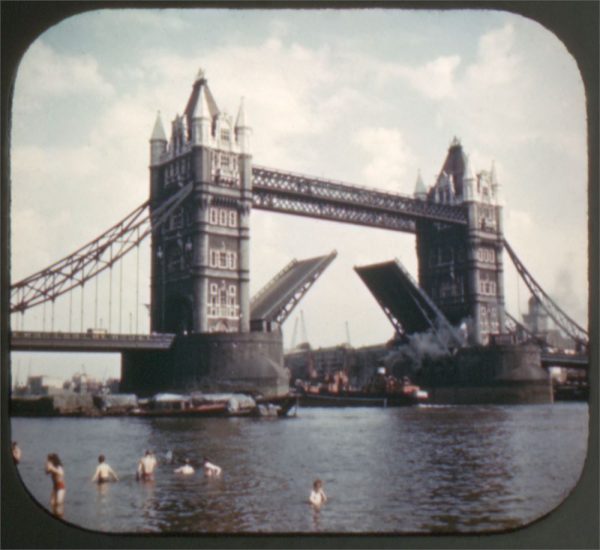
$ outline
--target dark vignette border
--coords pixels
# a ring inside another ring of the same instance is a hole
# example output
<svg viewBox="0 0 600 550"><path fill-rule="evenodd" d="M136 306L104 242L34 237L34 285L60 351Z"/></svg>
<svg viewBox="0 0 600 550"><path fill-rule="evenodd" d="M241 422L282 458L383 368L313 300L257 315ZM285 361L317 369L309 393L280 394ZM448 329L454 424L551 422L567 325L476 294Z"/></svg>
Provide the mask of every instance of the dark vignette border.
<svg viewBox="0 0 600 550"><path fill-rule="evenodd" d="M1 306L0 329L1 388L0 403L2 436L1 445L1 532L0 547L7 548L359 548L600 548L599 517L598 411L599 367L598 335L600 331L598 314L599 238L599 142L599 29L600 5L596 0L516 1L485 0L457 1L317 1L193 1L54 1L0 1L2 135L0 217L0 286ZM488 535L415 536L309 535L217 535L201 536L111 535L83 530L57 520L34 503L25 491L10 457L10 430L8 408L10 381L8 344L9 340L9 285L10 143L11 107L14 82L19 62L28 46L49 27L72 15L103 8L193 8L205 7L238 9L319 8L491 9L509 11L537 21L560 38L577 61L586 89L588 128L588 243L590 294L589 307L591 343L590 382L590 437L588 443L588 457L579 483L563 504L545 517L526 527L507 533Z"/></svg>

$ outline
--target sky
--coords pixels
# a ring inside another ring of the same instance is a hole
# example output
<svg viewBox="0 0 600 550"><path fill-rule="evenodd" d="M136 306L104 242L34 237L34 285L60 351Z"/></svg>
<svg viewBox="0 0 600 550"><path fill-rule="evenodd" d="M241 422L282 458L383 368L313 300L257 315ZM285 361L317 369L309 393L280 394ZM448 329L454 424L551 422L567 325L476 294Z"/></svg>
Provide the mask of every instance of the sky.
<svg viewBox="0 0 600 550"><path fill-rule="evenodd" d="M253 162L257 164L412 195L419 170L427 187L435 182L453 137L459 138L475 172L495 166L504 201L505 237L543 289L580 324L587 328L587 154L584 87L574 59L556 36L533 20L496 10L225 10L196 8L187 10L99 10L74 16L50 28L31 45L21 61L15 85L11 137L11 278L14 283L67 255L93 239L148 198L149 139L158 111L168 133L171 120L184 110L197 72L202 67L219 108L235 116L242 96L251 128ZM354 347L381 343L393 336L392 326L352 268L398 258L416 278L415 235L258 211L251 212L251 295L294 258L303 259L338 251L338 256L283 325L285 348L303 339L303 330L293 328L302 310L306 337L314 348L350 342ZM148 332L149 241L137 255L131 253L123 263L123 293L116 290L120 267L85 286L83 320L80 294L11 318L13 329L76 331L94 326L125 332ZM119 376L119 355L13 353L13 381L24 381L27 374L48 374L65 378L80 370L100 378ZM505 257L506 309L517 318L526 312L529 293ZM107 303L112 282L110 316Z"/></svg>

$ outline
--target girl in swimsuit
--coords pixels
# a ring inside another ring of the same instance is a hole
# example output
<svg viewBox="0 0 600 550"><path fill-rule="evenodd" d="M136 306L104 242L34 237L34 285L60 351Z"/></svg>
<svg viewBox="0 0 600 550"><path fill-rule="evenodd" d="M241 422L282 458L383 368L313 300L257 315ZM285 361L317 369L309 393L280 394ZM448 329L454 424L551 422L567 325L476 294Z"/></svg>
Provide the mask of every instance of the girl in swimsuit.
<svg viewBox="0 0 600 550"><path fill-rule="evenodd" d="M57 454L53 453L48 455L45 470L47 474L51 475L53 486L50 501L50 505L53 512L57 515L62 515L62 506L65 498L66 488L64 478L64 470L60 459Z"/></svg>

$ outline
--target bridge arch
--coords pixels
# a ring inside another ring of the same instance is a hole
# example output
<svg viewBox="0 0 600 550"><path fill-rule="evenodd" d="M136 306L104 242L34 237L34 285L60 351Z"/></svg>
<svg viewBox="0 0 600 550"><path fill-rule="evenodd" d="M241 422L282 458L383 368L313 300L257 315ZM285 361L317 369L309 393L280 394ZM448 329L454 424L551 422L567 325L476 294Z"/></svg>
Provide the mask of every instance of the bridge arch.
<svg viewBox="0 0 600 550"><path fill-rule="evenodd" d="M179 293L175 293L167 296L165 314L165 324L163 332L178 334L189 333L193 332L193 316L192 301L191 297Z"/></svg>

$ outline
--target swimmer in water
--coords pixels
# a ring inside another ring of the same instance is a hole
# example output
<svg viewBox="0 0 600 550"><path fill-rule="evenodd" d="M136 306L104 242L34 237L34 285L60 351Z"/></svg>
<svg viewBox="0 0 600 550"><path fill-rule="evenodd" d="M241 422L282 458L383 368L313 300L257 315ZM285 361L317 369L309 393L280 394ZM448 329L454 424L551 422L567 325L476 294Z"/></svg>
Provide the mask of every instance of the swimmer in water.
<svg viewBox="0 0 600 550"><path fill-rule="evenodd" d="M146 481L154 479L154 471L157 466L157 462L156 458L150 450L147 450L144 455L139 461L136 474L136 478Z"/></svg>
<svg viewBox="0 0 600 550"><path fill-rule="evenodd" d="M11 445L12 452L12 456L15 463L15 464L19 464L21 459L21 450L18 445L16 441L13 441Z"/></svg>
<svg viewBox="0 0 600 550"><path fill-rule="evenodd" d="M203 464L204 474L209 477L217 477L221 475L222 469L218 466L208 461L208 460L205 456L203 459Z"/></svg>
<svg viewBox="0 0 600 550"><path fill-rule="evenodd" d="M194 469L191 465L189 459L185 458L185 464L182 466L174 470L174 473L179 474L187 475L191 475L195 473Z"/></svg>
<svg viewBox="0 0 600 550"><path fill-rule="evenodd" d="M53 513L61 517L63 513L63 507L66 490L64 479L64 470L60 459L56 453L48 454L45 469L46 474L51 475L52 482L53 484L50 501L50 505Z"/></svg>
<svg viewBox="0 0 600 550"><path fill-rule="evenodd" d="M117 481L119 480L116 474L113 470L105 461L105 456L101 454L98 458L99 463L91 482L102 483L107 482L112 480Z"/></svg>
<svg viewBox="0 0 600 550"><path fill-rule="evenodd" d="M326 495L323 489L322 480L318 479L313 482L313 490L311 491L309 499L312 505L319 507L327 501Z"/></svg>

